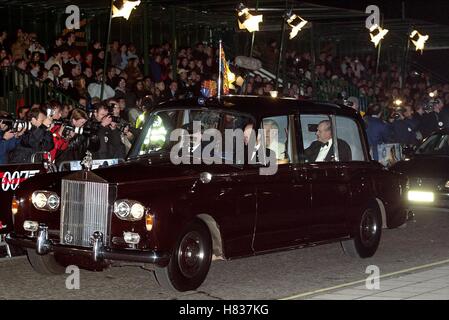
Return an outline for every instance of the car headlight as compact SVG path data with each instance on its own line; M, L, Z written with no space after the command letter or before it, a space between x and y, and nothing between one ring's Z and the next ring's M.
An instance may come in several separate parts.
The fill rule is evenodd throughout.
M32 202L35 208L39 210L48 211L54 211L58 210L60 203L60 197L54 192L47 191L43 190L39 190L32 193Z
M122 199L124 200L119 200L115 201L114 206L114 212L119 219L130 221L137 221L142 219L145 213L145 207L140 203L136 201L132 200Z
M412 202L430 203L434 202L434 194L433 192L419 191L415 190L412 190L408 191L408 200Z

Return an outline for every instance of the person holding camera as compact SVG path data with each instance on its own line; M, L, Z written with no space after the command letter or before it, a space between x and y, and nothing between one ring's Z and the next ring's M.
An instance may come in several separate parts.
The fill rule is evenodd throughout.
M430 136L434 132L444 127L449 127L449 120L448 111L446 110L443 111L444 105L441 99L433 99L424 106L424 112L421 118L421 123L419 129L424 139Z
M392 131L392 142L401 144L406 145L416 145L418 142L417 136L417 132L419 124L417 120L413 116L414 112L412 106L407 105L402 108L398 109L393 113L391 119L392 121L391 125Z
M56 149L55 160L56 164L59 166L62 162L82 160L85 156L87 151L93 153L98 151L100 144L98 133L99 124L93 116L90 119L86 112L80 109L74 109L71 113L69 120L64 124L60 132L60 136L67 141L67 147L64 146L64 142L62 141L58 151Z
M8 157L9 153L13 150L19 145L20 141L20 136L23 135L24 131L16 132L13 131L5 120L8 120L9 123L12 123L13 119L4 111L0 111L0 165L8 163Z
M53 159L60 161L62 160L61 156L65 152L64 161L75 160L85 155L79 153L79 146L84 141L84 137L80 137L83 131L82 129L88 120L88 116L86 112L80 109L74 109L71 114L70 118L60 125L55 126L52 128L54 147L50 152Z
M121 135L121 142L124 144L126 149L126 155L131 148L135 136L137 135L138 129L132 128L130 123L123 118L122 107L119 102L115 100L111 100L113 120L111 127L115 127L120 131ZM114 120L117 121L115 124Z
M28 163L32 162L32 155L38 152L48 152L54 148L53 138L50 129L53 119L47 115L47 110L41 106L35 106L28 112L28 118L31 128L23 134L20 140L20 144L10 153L10 163Z
M119 121L115 116L114 118L112 110L104 103L99 103L95 109L94 114L94 118L98 125L98 131L99 147L97 151L93 153L93 159L122 159L126 157L126 148L121 139L121 133L116 126Z

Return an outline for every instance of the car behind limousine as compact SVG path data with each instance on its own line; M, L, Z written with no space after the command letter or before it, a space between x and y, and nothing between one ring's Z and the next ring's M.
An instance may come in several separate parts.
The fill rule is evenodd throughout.
M101 270L121 261L132 262L151 266L159 284L166 288L181 291L193 290L200 286L206 277L213 258L231 259L332 242L340 242L344 251L351 256L365 258L373 256L378 247L383 228L395 228L405 223L407 215L404 204L405 179L371 160L362 119L352 108L332 104L265 97L224 96L219 100L215 98L172 101L158 106L148 115L140 135L131 149L126 162L113 167L73 173L52 173L25 181L16 192L14 200L14 230L6 237L9 244L26 249L29 261L35 271L45 274L63 273L65 265L76 264L86 269ZM226 129L239 130L244 134L232 138L234 144L245 140L245 161L224 161L220 164L207 164L191 154L192 163L174 164L172 151L186 136L172 142L171 133L180 128L191 138L188 151L193 153L196 130L191 130L195 121L201 122L200 136L210 129L223 133ZM257 137L254 151L261 151L255 158L246 138L248 131ZM323 127L332 139L318 145L317 136L323 135ZM275 174L260 174L270 165L276 165ZM229 155L217 150L213 156L229 160Z

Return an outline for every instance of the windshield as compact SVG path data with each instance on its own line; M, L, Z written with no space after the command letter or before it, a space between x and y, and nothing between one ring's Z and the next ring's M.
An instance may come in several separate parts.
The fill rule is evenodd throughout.
M448 155L449 157L449 135L445 134L441 134L439 133L431 136L419 147L416 153L416 154L431 155Z
M178 129L186 129L190 134L192 131L192 125L194 121L201 121L201 130L205 130L213 128L218 130L221 117L219 111L200 109L185 109L183 110L165 110L153 112L148 118L148 120L143 129L140 138L134 146L130 155L135 156L148 154L154 152L170 152L170 150L177 141L170 141L170 135L173 130Z

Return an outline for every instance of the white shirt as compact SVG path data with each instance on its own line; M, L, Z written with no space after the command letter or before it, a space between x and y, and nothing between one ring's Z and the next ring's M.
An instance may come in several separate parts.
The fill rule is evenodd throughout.
M315 162L323 162L327 155L332 145L332 140L331 138L328 142L328 145L325 145L321 147L318 155L316 159L315 158Z

